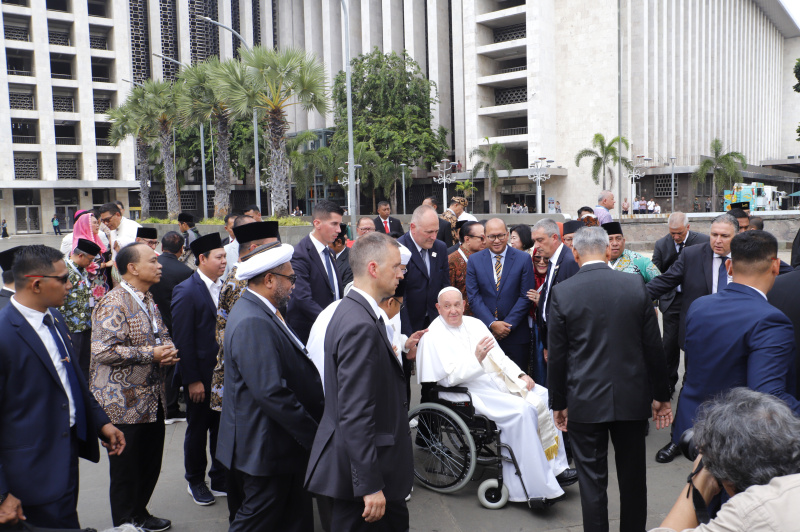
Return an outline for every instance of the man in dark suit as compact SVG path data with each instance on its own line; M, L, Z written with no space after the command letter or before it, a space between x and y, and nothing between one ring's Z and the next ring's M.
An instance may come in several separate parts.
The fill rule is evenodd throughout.
M795 353L794 374L791 376L794 380L794 394L796 398L800 399L800 300L797 296L800 291L800 269L797 269L790 273L783 275L779 275L776 279L773 287L768 293L768 301L782 312L789 318L793 325L795 342Z
M459 242L453 242L453 236L451 224L443 218L439 218L439 230L437 234L437 239L443 241L448 248ZM435 211L438 210L438 203L435 196L429 196L423 200L423 204L432 207Z
M531 332L528 322L530 303L527 297L528 290L534 288L534 276L532 262L529 255L508 245L509 230L504 222L496 217L487 221L485 230L487 247L470 256L467 264L466 289L470 306L473 316L481 320L491 331L504 353L525 372L529 364Z
M698 408L704 401L732 388L745 386L754 390L774 395L786 402L796 415L800 415L800 402L794 395L795 336L791 321L784 313L768 303L766 296L772 288L779 271L777 239L765 231L748 231L735 236L730 245L731 258L727 265L733 279L725 290L696 300L687 314L685 348L689 364L678 404L672 442L677 443L682 433L692 426Z
M293 296L289 301L287 321L303 343L307 342L311 327L321 311L331 303L341 298L343 285L336 268L333 252L329 247L340 233L343 211L338 205L330 201L325 200L317 203L313 210L313 220L314 230L300 241L295 248L292 258L292 266L297 277Z
M661 272L666 272L678 258L684 248L709 242L709 236L691 231L688 216L681 212L675 212L670 215L668 222L668 229L669 233L657 241L653 252L652 261ZM665 294L659 299L659 309L661 310L663 327L662 342L666 358L670 382L670 391L673 395L678 379L678 372L680 361L680 347L678 342L680 319L683 297L682 289L679 285L676 289Z
M548 267L545 281L539 296L538 309L536 317L539 330L539 337L543 344L545 363L548 358L548 343L547 322L551 301L549 296L554 286L570 278L580 269L570 249L561 240L558 224L550 219L543 219L536 223L532 229L532 237L543 258L548 259Z
M218 347L215 336L217 306L222 285L221 277L226 267L226 255L218 233L209 233L192 242L191 249L198 262L198 268L191 277L174 288L171 309L173 324L172 338L176 347L182 354L175 370L174 387L183 386L187 394L186 408L187 424L184 441L184 455L185 477L188 483L188 490L195 503L203 506L213 504L216 497L226 494L225 471L216 458L216 452L220 414L210 408L211 377L215 366ZM204 483L207 464L207 441L212 463L208 474L211 484L211 489Z
M580 485L584 531L607 532L609 528L606 491L608 482L607 459L609 434L614 445L621 503L620 532L644 531L647 518L645 432L651 412L659 429L668 426L672 418L666 367L656 316L642 278L610 269L607 264L608 237L602 227L580 228L574 235L573 251L581 268L577 274L552 289L548 328L549 337L548 384L551 405L558 429L569 433ZM602 301L615 301L615 305L606 305L599 314L596 305Z
M67 267L59 250L39 245L31 245L19 250L13 265L16 293L0 314L0 365L3 375L0 382L0 461L0 526L14 523L24 515L29 525L51 528L80 528L77 512L79 456L98 463L100 456L96 438L102 438L111 455L119 455L125 447L125 436L115 427L90 393L81 373L74 365L76 358L63 317L55 308L62 305L71 287Z
M349 249L346 244L347 240L347 228L346 224L341 224L340 229L341 231L332 244L331 247L334 253L336 269L342 282L342 289L354 279L349 264Z
M162 275L160 281L152 286L150 290L154 301L161 314L168 332L172 335L172 320L171 305L174 288L192 276L193 270L179 260L184 251L184 237L176 231L169 231L162 238L162 253L157 259L162 268ZM165 422L169 424L185 420L186 414L180 410L179 401L179 386L173 386L175 366L168 366L165 370L165 385L166 403Z
M217 452L218 459L238 478L244 492L244 499L230 527L231 531L271 530L312 532L314 528L311 497L303 485L309 454L325 406L321 379L304 346L284 320L278 309L286 304L293 290L294 274L290 261L294 249L287 244L271 243L258 248L237 267L237 278L248 282L247 288L237 302L228 317L224 339L225 361L225 390Z
M0 311L9 304L11 296L15 293L13 272L12 269L13 261L16 254L23 246L16 246L0 253L0 268L2 268L2 282L3 286L0 290Z
M402 235L404 234L401 221L391 217L391 204L387 201L380 201L377 206L378 215L374 220L376 231L389 235L395 233Z
M311 492L333 498L332 531L409 530L409 516L405 501L414 480L403 370L387 336L386 326L380 316L379 302L394 295L399 281L403 276L398 243L375 231L357 240L351 251L351 265L354 275L354 286L334 312L325 340L325 409L314 442L306 476L306 485ZM432 232L434 238L439 225L435 223ZM428 213L436 215L430 208L425 207Z

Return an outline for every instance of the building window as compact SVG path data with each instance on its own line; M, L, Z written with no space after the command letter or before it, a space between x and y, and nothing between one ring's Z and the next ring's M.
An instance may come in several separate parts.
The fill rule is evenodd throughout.
M695 186L695 196L711 196L712 192L712 179L710 176L706 176L705 180L697 182Z
M34 95L31 93L9 92L9 103L11 109L30 110L35 110L34 99Z
M40 179L39 166L39 158L37 154L18 155L14 154L14 175L15 179Z
M108 180L112 180L116 179L115 164L114 159L97 159L97 175L98 179Z
M73 96L69 95L59 95L53 94L53 110L56 112L74 112L74 100Z
M495 105L505 105L526 102L527 100L527 86L520 86L504 89L495 89Z
M59 158L57 161L57 176L59 180L66 179L75 180L79 179L78 164L78 160L70 158L69 159L63 158Z
M655 176L655 197L671 197L671 183L672 179L670 174L666 176ZM675 188L674 192L677 197L679 188L678 186L679 182L677 175L675 178Z
M25 41L25 42L30 41L29 31L27 27L16 26L6 25L4 28L4 36L6 40Z
M493 29L494 44L519 39L524 39L526 36L526 24L524 23L512 25Z
M67 46L71 46L70 35L68 31L48 30L48 40L49 44L54 45Z
M129 5L131 54L133 75L133 81L141 83L150 78L150 66L149 33L148 25L147 4L147 0L129 0Z
M96 96L93 101L94 113L99 114L105 114L111 107L111 98L107 97Z
M89 36L89 45L91 49L108 50L108 40L106 35L98 35L94 34Z

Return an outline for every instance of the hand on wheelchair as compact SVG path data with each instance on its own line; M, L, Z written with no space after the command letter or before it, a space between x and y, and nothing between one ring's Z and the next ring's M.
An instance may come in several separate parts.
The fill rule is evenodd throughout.
M373 494L364 496L365 509L361 516L369 523L375 522L381 519L385 512L386 501L382 491Z

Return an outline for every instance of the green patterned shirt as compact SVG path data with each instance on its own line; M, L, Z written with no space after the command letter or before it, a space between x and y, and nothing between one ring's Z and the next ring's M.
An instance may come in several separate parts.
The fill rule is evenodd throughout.
M608 262L614 270L632 273L641 274L646 284L661 273L655 264L648 258L636 252L625 249L620 257L615 261Z

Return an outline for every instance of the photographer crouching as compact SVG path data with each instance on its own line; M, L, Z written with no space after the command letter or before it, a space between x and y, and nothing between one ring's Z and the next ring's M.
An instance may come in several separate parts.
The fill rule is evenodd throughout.
M703 404L693 428L694 432L692 443L701 454L695 459L693 472L672 509L656 532L691 530L707 532L800 530L800 421L786 404L773 396L743 388L735 388ZM731 498L724 503L714 518L707 521L706 505L723 489Z

